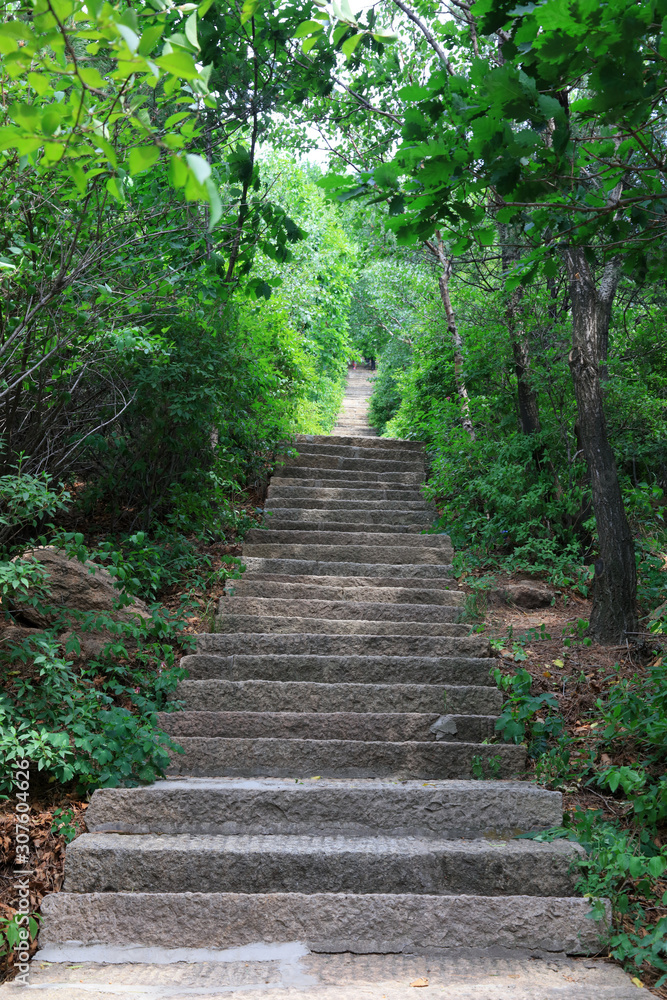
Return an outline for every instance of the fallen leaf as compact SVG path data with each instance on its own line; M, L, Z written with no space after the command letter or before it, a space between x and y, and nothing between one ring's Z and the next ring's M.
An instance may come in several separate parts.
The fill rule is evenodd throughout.
M643 983L639 978L635 977L634 976L631 980L631 981L634 985L638 987L643 988Z
M427 987L429 984L429 980L423 977L421 977L408 984L412 987Z
M562 668L564 665L564 661L560 659L556 659L552 661L553 665L558 668Z
M601 764L607 767L612 765L612 761L609 755L605 753L602 753L600 759Z
M543 672L543 676L547 678L551 678L552 677L552 673L550 671L546 670L544 671Z

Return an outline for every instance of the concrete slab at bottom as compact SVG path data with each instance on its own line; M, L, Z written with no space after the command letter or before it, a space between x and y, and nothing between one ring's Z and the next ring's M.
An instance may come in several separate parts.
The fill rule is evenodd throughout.
M36 990L40 1000L107 1000L116 996L129 1000L189 1000L196 996L213 1000L340 1000L413 1000L421 995L410 984L423 979L429 983L422 996L436 996L442 1000L614 1000L633 1000L640 994L623 970L602 960L584 960L555 956L543 959L520 955L508 957L462 954L441 959L396 955L312 955L298 945L289 945L290 950L271 955L269 945L263 959L251 951L235 958L229 953L227 961L182 962L177 965L75 963L50 964L37 958L32 962L29 989ZM1 1000L10 1000L26 987L8 984L0 988Z

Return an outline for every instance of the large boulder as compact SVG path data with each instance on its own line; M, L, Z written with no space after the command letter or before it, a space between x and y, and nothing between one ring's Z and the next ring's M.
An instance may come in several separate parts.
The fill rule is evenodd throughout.
M67 553L52 546L29 549L20 558L38 561L44 568L47 575L43 585L49 594L43 601L44 606L37 609L26 603L15 602L12 610L18 624L35 628L48 628L64 616L70 627L79 637L84 654L97 655L112 636L108 631L85 631L77 626L77 616L74 612L106 613L115 621L128 622L151 618L146 603L134 597L131 603L122 608L115 607L122 593L115 587L113 577L106 569L90 561L83 563L76 559L68 557Z

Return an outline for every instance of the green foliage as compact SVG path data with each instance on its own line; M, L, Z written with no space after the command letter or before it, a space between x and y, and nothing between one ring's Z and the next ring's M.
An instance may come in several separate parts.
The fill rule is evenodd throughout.
M491 670L491 675L496 684L507 696L502 712L496 723L495 728L506 742L527 743L529 756L536 757L546 751L550 742L559 737L563 728L563 723L558 714L558 702L551 693L531 695L532 677L526 670L520 669L516 674L507 674L496 667Z
M619 824L603 820L602 810L576 808L572 814L565 814L565 825L539 834L525 835L540 842L564 837L581 843L587 854L578 861L579 878L576 888L594 902L593 916L603 916L602 899L610 899L615 923L609 941L610 955L631 968L640 970L644 964L658 973L656 989L667 982L667 960L665 956L665 936L667 932L667 918L663 917L652 923L648 911L650 907L667 901L665 874L667 870L667 849L655 847L650 827L637 832L621 828Z
M369 423L377 429L379 435L383 434L389 421L395 416L400 406L402 398L398 384L402 375L406 372L409 367L411 359L411 352L409 346L397 336L390 340L382 353L376 376L373 381L374 385L369 410Z
M5 918L0 918L0 958L14 949L21 939L20 928L25 925L19 922L23 918L17 913L12 916ZM31 914L28 919L27 927L31 939L34 940L37 935L40 916L37 914Z
M73 810L57 808L53 812L53 816L51 828L51 832L57 836L62 836L66 843L70 843L77 836L78 830L74 821L75 817Z

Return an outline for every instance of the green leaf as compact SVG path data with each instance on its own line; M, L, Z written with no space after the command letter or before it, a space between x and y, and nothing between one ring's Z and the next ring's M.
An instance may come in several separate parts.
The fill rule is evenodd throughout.
M667 869L667 859L661 856L657 856L650 859L648 863L648 872L655 878L660 878Z
M192 56L180 48L167 54L165 54L155 59L156 64L162 69L180 78L184 78L188 80L194 79L198 76L198 72L195 66Z
M495 240L496 234L495 227L488 227L488 228L476 230L472 234L474 238L481 246L488 247L492 246Z
M303 43L302 48L304 53L306 54L312 49L322 36L320 35L316 35L306 39Z
M200 18L203 18L213 4L214 0L202 0L204 1L198 5L197 12Z
M114 199L120 203L124 203L125 199L122 190L119 185L117 178L111 176L106 184L106 188Z
M140 39L136 32L131 28L128 25L117 23L116 27L119 33L125 41L128 47L132 53L136 52L140 43Z
M137 50L139 54L145 57L151 53L155 45L164 34L165 25L160 23L151 25L144 30L141 36L140 42Z
M347 57L351 56L365 35L363 33L359 33L352 36L345 41L341 47L342 53Z
M202 157L197 154L186 154L187 163L199 184L204 184L211 174L211 168L208 162Z
M159 147L154 144L150 144L133 148L130 152L129 157L129 171L132 176L144 170L148 169L159 159L160 153Z
M318 33L323 30L323 26L321 22L309 20L299 24L293 36L296 39L311 35L316 32Z
M244 24L254 16L260 5L261 0L244 0L241 15L241 24Z
M205 182L206 189L208 194L210 210L209 219L209 231L212 231L222 216L222 205L216 185L211 178L207 178Z
M193 12L190 17L186 20L185 27L185 36L192 46L196 49L200 48L197 36L197 13Z

